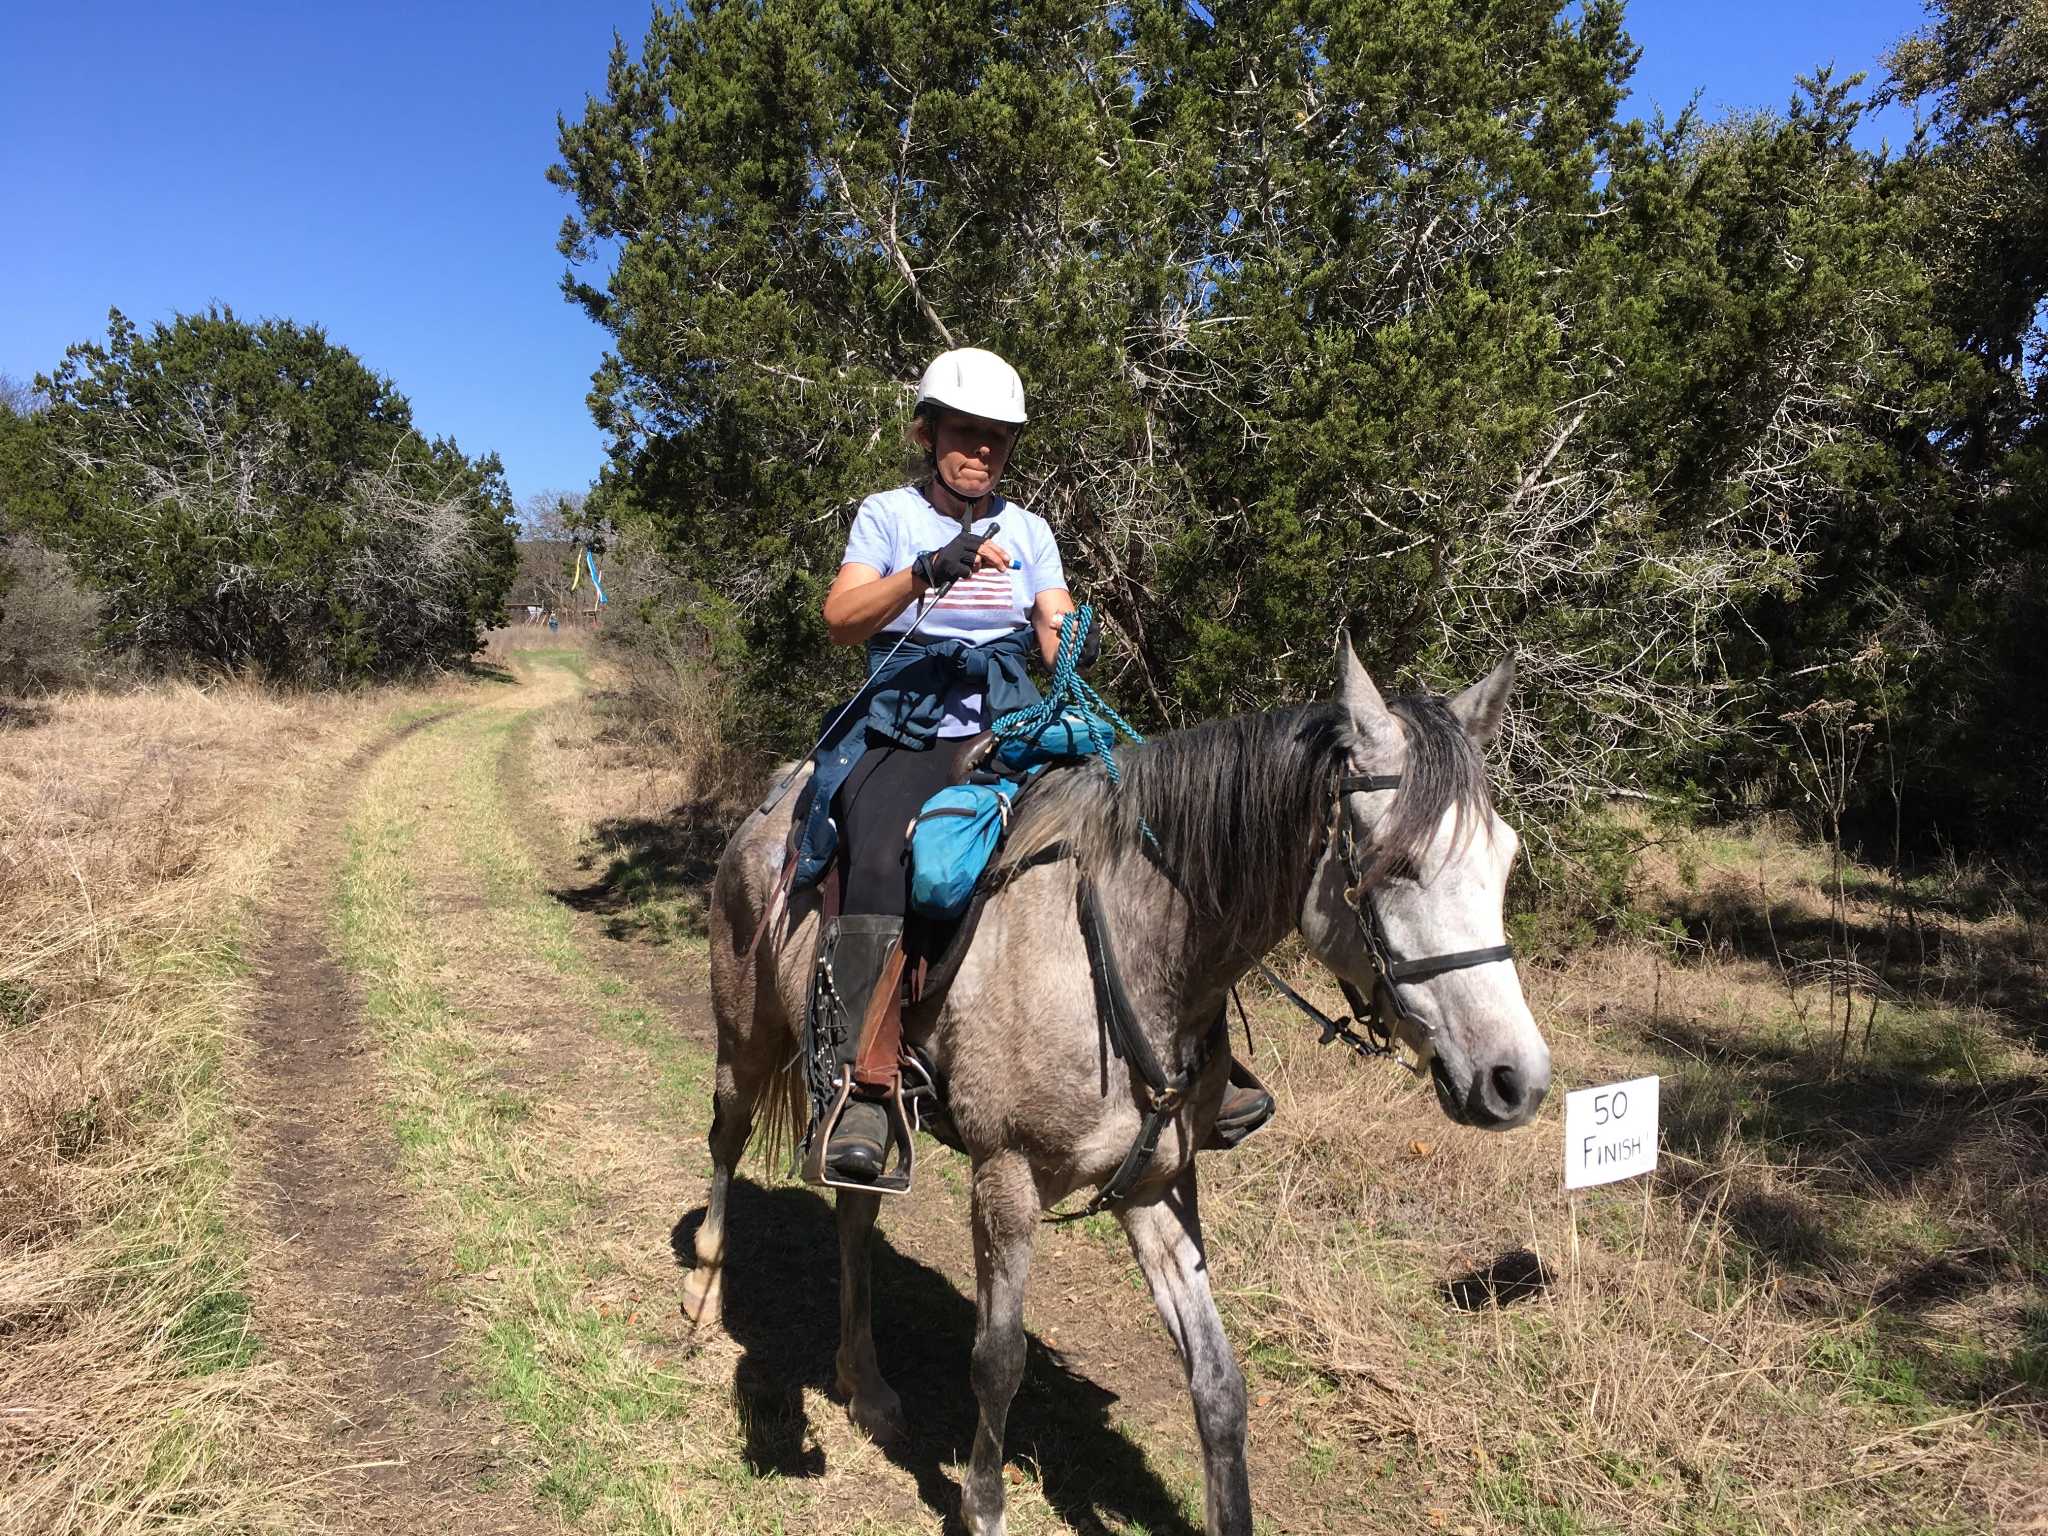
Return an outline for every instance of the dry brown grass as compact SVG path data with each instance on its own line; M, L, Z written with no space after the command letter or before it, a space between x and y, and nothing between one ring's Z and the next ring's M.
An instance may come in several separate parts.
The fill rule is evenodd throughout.
M1823 859L1772 833L1721 838L1657 882L1665 915L1717 914L1719 935L1691 948L1606 945L1524 978L1556 1055L1556 1096L1533 1128L1499 1138L1449 1127L1426 1090L1320 1052L1287 1012L1266 1008L1259 1063L1278 1082L1283 1114L1238 1155L1210 1163L1218 1275L1238 1336L1270 1380L1271 1412L1365 1468L1390 1442L1419 1465L1427 1507L1486 1530L1987 1530L2046 1513L2048 1198L2048 1078L2031 1023L1962 988L1939 956L1987 948L2038 965L2023 913L1995 901L1982 916L1922 914L1944 925L1921 988L1899 975L1870 1048L1839 1063L1792 952L1827 918ZM1570 1197L1561 1189L1562 1092L1652 1071L1664 1077L1664 1159L1657 1177ZM1390 1491L1389 1512L1418 1494L1409 1484Z
M312 1492L291 1482L299 1420L294 1386L249 1332L245 1236L236 1232L228 1192L236 1158L233 1102L245 935L290 842L308 773L346 751L383 717L382 701L278 695L251 687L171 685L123 694L58 694L40 725L0 732L0 1340L0 1501L8 1531L285 1528L297 1523Z
M725 738L717 704L718 680L685 654L647 650L623 653L581 642L534 645L512 630L506 650L568 650L595 688L586 698L545 713L535 724L527 760L536 791L549 807L565 846L581 849L596 881L592 893L617 934L629 931L663 942L702 935L705 925L705 894L727 831L738 823L759 795L765 765L734 748Z

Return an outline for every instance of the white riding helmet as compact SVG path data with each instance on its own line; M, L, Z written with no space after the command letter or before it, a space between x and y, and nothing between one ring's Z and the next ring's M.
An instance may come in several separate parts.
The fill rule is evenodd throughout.
M1023 384L1015 369L997 355L983 349L969 347L945 351L932 361L921 378L916 404L920 409L929 402L979 418L1021 426L1027 422Z

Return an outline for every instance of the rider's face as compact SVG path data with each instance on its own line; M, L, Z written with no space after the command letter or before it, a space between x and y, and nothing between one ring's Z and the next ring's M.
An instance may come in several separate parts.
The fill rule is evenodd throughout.
M969 500L977 500L992 490L1005 468L1016 437L1016 427L947 410L925 425L943 482Z

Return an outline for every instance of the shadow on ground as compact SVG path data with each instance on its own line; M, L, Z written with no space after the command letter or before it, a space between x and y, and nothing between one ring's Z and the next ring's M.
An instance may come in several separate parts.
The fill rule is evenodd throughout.
M1503 1308L1543 1297L1554 1283L1554 1274L1536 1253L1524 1247L1504 1252L1487 1264L1438 1285L1439 1298L1461 1311L1478 1311L1490 1305Z
M832 1207L809 1189L791 1186L769 1189L736 1179L731 1190L723 1325L744 1351L735 1371L735 1391L746 1425L745 1459L755 1472L799 1477L821 1475L824 1461L806 1423L801 1388L829 1389L838 1337L837 1240ZM914 1476L920 1499L943 1518L948 1532L962 1532L959 1487L945 1467L969 1456L978 1414L968 1375L976 1309L944 1275L900 1253L879 1233L874 1244L875 1336L885 1376L901 1397L910 1434L887 1454ZM1011 1461L1035 1463L1049 1506L1077 1531L1102 1536L1123 1528L1195 1536L1179 1500L1110 1419L1116 1395L1068 1367L1060 1353L1031 1335L1026 1373L1011 1412L1006 1440ZM671 1237L680 1264L694 1266L694 1240L704 1215L701 1207L685 1215Z
M613 818L594 827L590 845L577 857L576 870L592 877L585 882L567 884L550 892L558 901L599 918L609 938L660 944L681 936L702 936L709 888L731 827L729 810L709 801L681 805L664 817Z
M1893 995L1928 1005L1990 1010L2010 1034L2037 1050L2048 1050L2048 932L2041 928L2030 896L2008 889L2003 898L2022 919L1990 928L1972 925L1998 908L1987 881L1961 888L1949 898L1916 896L1888 909L1888 917L1871 910L1886 899L1882 890L1853 892L1852 900L1867 903L1853 908L1842 926L1812 907L1768 898L1762 890L1723 879L1708 888L1669 902L1660 916L1676 922L1705 952L1735 956L1770 966L1789 982L1811 986L1813 972L1845 954L1878 978Z
M1971 1405L2039 1388L2030 1345L2009 1356L1957 1349L1923 1315L1939 1304L1996 1295L2048 1278L2048 1079L2034 1072L1975 1078L1855 1058L1840 1067L1832 1041L1803 1045L1748 1037L1678 1018L1624 1020L1645 1043L1683 1063L1663 1078L1662 1140L1672 1154L1655 1177L1689 1210L1722 1226L1740 1247L1773 1265L1786 1303L1882 1336L1884 1351L1906 1362L1916 1388L1934 1399ZM1919 1211L1939 1213L1940 1223L1923 1234L1892 1232L1886 1222Z
M1748 1252L1773 1265L1787 1301L1882 1333L1890 1349L1914 1357L1918 1379L1931 1395L1964 1404L2038 1386L2028 1347L2009 1359L1952 1347L1925 1315L1941 1304L1980 1298L1994 1312L2018 1285L2048 1283L2048 1079L2012 1054L2012 1044L2048 1051L2047 949L2034 893L1987 879L1953 881L1933 892L1863 878L1842 925L1812 903L1776 899L1759 884L1726 879L1671 901L1661 915L1678 920L1703 950L1769 967L1784 988L1785 1015L1766 1026L1603 1006L1608 1021L1670 1059L1661 1117L1671 1159L1656 1177L1691 1211L1712 1217ZM1846 957L1857 965L1855 1016L1846 1034L1828 1006L1827 977ZM1870 992L1881 992L1877 1025L1870 1027Z

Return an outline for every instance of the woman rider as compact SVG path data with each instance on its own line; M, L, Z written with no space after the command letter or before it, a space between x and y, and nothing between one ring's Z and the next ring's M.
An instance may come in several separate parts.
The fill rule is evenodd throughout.
M1040 699L1024 667L1033 648L1048 667L1057 655L1062 618L1074 610L1056 540L1046 521L995 492L1027 416L1021 378L1003 358L975 347L942 352L922 376L909 435L926 460L920 482L868 497L857 512L842 564L823 604L823 616L835 644L869 644L869 709L849 711L847 722L821 745L794 878L800 884L818 877L835 853L842 863L841 915L825 935L820 951L837 1015L833 1053L840 1076L850 1071L870 993L889 967L908 913L907 827L927 800L951 781L956 752L946 744L986 731L999 716ZM835 1181L870 1182L883 1170L889 1136L884 1108L855 1090L831 1135L823 1163ZM1235 1088L1221 1119L1250 1128L1271 1115L1270 1097ZM884 674L878 666L914 623L918 627Z

